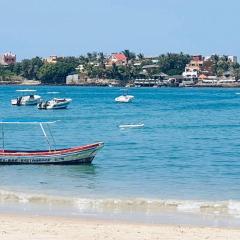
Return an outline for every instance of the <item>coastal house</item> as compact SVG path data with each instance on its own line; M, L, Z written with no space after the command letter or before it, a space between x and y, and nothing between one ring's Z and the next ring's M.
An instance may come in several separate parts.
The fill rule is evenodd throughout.
M0 64L3 65L7 66L8 65L17 63L16 62L16 54L10 53L12 52L8 52L6 53L5 53L1 55L0 56Z
M48 57L45 59L46 64L47 63L53 64L57 63L58 59L58 56L54 55L52 55Z
M201 70L203 65L204 59L202 55L194 55L196 56L192 56L190 63L186 65L185 70L182 75L183 75L183 77L187 79L192 78L192 79L197 78L199 73Z
M68 75L66 78L66 84L68 85L72 85L79 84L79 75L78 74L74 74L72 75Z
M146 73L145 72L141 72L138 74L138 78L135 79L134 84L137 87L153 87L168 86L172 84L168 81L169 80L169 76L167 74L163 73L153 74L155 75L150 76Z
M142 66L142 72L143 72L149 75L150 76L154 75L152 74L157 74L159 71L159 65L153 64L149 64L151 65L146 65Z
M210 59L214 56L216 56L220 58L227 58L228 62L235 63L239 62L238 61L238 60L237 56L231 55L220 55L214 54L210 56L206 56L204 59L204 61L206 61Z
M85 85L87 82L88 78L86 74L82 73L78 74L76 74L68 75L66 78L66 84L69 85Z
M159 57L155 56L146 56L145 55L144 60L149 62L150 64L150 62L154 64L157 64L159 61Z
M114 64L118 66L122 66L127 65L127 57L122 53L115 53L111 54L111 55L108 60L107 63L108 66L112 66Z
M81 64L76 67L78 68L75 68L75 70L81 73L84 72L85 69L83 64Z
M237 56L228 56L228 61L232 62L233 63L237 63Z
M202 74L199 75L198 80L198 86L214 86L218 83L219 79L217 76L211 75L206 75L202 73Z
M156 79L150 78L138 78L134 80L134 85L137 87L151 87L159 85L160 81Z

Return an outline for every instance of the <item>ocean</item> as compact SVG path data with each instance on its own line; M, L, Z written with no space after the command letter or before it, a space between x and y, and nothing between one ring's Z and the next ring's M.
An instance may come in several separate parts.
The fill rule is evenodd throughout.
M97 155L92 165L60 166L26 165L0 166L0 212L18 211L28 213L101 218L161 223L194 224L212 226L240 227L240 119L240 89L206 88L129 88L128 93L135 96L134 102L127 104L114 103L114 98L122 94L122 88L58 86L0 86L0 109L2 119L47 121L60 120L51 127L58 148L68 147L103 141L106 145ZM46 149L48 146L39 126L27 125L4 125L5 141L5 149ZM11 106L10 100L21 94L19 89L35 89L42 98L49 99L56 97L70 97L73 101L67 110L39 110L34 106ZM144 128L128 129L120 129L119 124L138 124L144 122Z

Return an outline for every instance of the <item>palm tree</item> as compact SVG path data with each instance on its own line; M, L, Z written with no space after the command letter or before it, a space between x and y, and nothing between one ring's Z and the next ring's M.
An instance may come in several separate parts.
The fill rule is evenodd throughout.
M127 61L127 65L130 57L130 51L129 50L125 50L121 52L125 55Z
M137 56L139 60L143 60L144 58L144 54L140 53L137 55Z
M98 55L98 60L101 67L105 68L105 57L103 53L104 52L100 52Z
M129 61L133 59L135 59L136 55L134 54L136 53L130 52L131 51L127 49L121 52L126 56L127 60L127 65Z
M92 53L88 52L87 55L87 59L88 57L89 63L91 61L93 56Z

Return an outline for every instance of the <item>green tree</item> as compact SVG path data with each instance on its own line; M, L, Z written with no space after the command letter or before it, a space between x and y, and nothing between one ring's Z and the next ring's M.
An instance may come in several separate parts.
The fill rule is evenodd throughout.
M159 56L159 64L158 62L159 67L159 71L163 72L169 75L181 75L185 68L186 64L187 64L190 62L191 58L190 56L182 53L178 54L172 53L167 53L169 54L164 54Z
M63 62L58 62L55 64L45 64L39 69L38 74L37 73L39 79L45 84L65 84L66 80L66 76L70 74L75 72L75 68L70 64Z
M98 58L100 66L105 69L105 60L106 60L104 55L101 51L98 55Z

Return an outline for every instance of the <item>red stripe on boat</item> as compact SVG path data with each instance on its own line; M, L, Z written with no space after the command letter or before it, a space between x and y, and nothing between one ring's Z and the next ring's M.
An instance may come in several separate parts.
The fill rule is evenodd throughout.
M29 151L23 152L25 151L14 151L4 150L0 150L0 156L34 156L51 155L62 154L69 153L73 152L82 151L93 149L98 147L103 146L103 143L94 143L96 144L91 144L83 146L76 147L65 149L59 149L48 151L32 151L34 152Z

